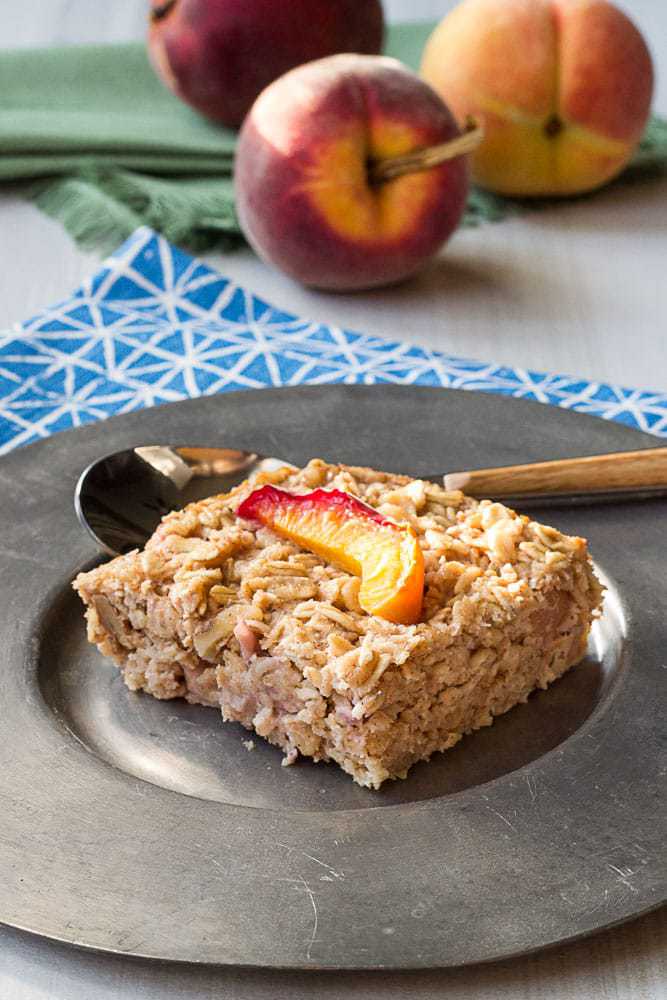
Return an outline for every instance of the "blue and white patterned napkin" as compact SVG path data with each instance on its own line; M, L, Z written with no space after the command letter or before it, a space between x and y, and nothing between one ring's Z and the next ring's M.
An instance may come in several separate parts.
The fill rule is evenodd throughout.
M333 383L387 383L455 387L532 399L612 419L667 437L667 394L627 389L566 376L547 374L454 357L402 343L391 342L296 317L272 306L145 228L139 230L71 297L0 337L0 454L64 429L160 403L239 389Z

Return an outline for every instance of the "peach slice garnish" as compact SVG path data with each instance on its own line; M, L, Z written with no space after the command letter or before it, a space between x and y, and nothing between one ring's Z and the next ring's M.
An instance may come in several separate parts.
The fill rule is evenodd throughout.
M359 601L363 611L398 624L415 624L419 619L422 605L424 582L423 556L415 533L411 526L390 520L357 498L343 491L319 489L306 494L292 494L269 484L254 491L240 505L237 512L240 517L263 524L281 536L315 553L324 559L361 578Z

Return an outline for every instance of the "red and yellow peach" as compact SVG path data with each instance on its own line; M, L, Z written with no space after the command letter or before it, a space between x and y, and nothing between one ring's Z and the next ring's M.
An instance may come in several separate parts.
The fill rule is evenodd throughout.
M380 53L385 29L381 0L152 0L149 36L149 54L157 72L172 91L207 117L233 127L238 127L257 96L270 82L290 69L305 62L341 52Z
M330 290L350 290L392 283L413 273L440 248L459 222L468 191L468 167L462 155L429 169L419 170L380 183L373 180L373 167L379 162L449 141L460 134L452 114L433 90L396 60L373 56L338 55L299 67L274 82L259 97L245 121L238 145L235 173L237 209L244 234L260 256L304 284Z
M485 139L471 157L472 179L485 188L507 195L572 195L594 189L616 176L628 161L643 132L649 112L653 82L651 57L641 34L625 14L607 0L465 0L440 22L426 46L420 72L446 102L461 122L470 114L483 123Z

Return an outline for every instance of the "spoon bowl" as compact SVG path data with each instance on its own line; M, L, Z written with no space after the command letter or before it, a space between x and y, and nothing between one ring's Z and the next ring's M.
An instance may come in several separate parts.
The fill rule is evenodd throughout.
M230 490L245 479L258 473L292 464L281 460L237 449L154 445L127 449L113 453L95 461L81 473L75 491L75 509L79 521L103 551L112 556L123 554L144 546L164 515L191 502Z

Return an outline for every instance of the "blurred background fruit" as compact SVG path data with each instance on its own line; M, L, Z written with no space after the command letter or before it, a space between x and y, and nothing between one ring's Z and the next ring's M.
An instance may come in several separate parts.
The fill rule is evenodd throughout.
M270 85L259 97L245 121L240 135L235 170L237 209L244 234L260 256L304 284L337 291L366 288L401 280L418 270L437 251L456 227L464 209L468 187L467 159L460 156L429 169L413 171L386 181L375 178L377 163L451 140L460 134L450 110L427 84L396 60L377 56L337 55L296 68Z
M606 0L464 0L436 28L425 48L421 72L462 122L468 114L482 121L486 137L471 158L473 180L481 186L506 195L573 195L597 188L618 174L628 161L643 132L649 113L653 83L652 60L641 34L625 14Z
M380 0L152 0L149 35L149 52L156 71L171 90L207 117L232 127L239 125L256 97L265 86L290 69L305 62L340 52L379 53L383 44L384 22Z

